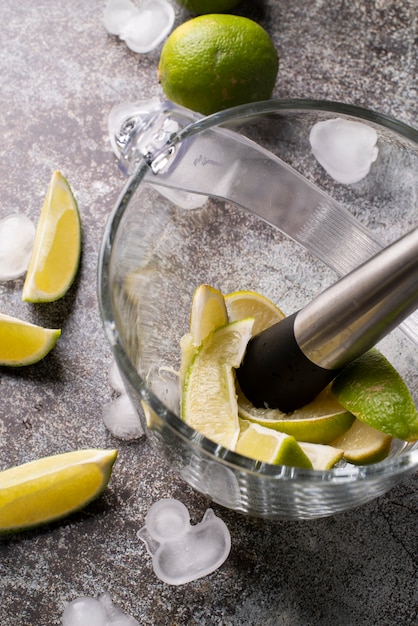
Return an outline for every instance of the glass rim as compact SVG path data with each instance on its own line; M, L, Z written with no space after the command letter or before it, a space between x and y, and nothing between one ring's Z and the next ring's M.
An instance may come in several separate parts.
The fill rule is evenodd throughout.
M116 233L126 208L145 176L150 170L149 158L143 158L125 184L107 221L100 248L97 277L99 307L106 336L111 346L115 359L125 378L141 397L157 414L173 433L191 446L231 469L254 474L261 478L305 481L311 483L345 484L359 480L372 480L387 474L393 477L413 470L418 467L418 449L403 451L396 455L368 465L350 465L324 470L305 469L279 465L272 465L250 459L217 444L189 426L163 403L150 389L133 364L120 341L114 318L109 278L112 248ZM346 115L360 120L372 122L395 132L418 146L418 130L411 127L388 116L361 107L332 101L304 99L292 99L288 100L269 100L237 106L199 119L179 130L161 150L166 150L186 138L216 126L222 125L240 119L287 111L316 111Z

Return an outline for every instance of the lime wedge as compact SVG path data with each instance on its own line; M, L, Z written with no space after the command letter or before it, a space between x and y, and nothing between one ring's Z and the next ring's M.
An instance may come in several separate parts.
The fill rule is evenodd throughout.
M347 366L336 378L332 384L332 392L340 403L361 421L382 432L406 441L414 441L418 439L418 413L410 393L404 381L395 369L383 355L377 349L372 349Z
M59 171L55 171L52 177L38 223L36 231L34 246L23 288L22 299L28 302L47 302L54 301L60 298L66 293L73 282L78 269L81 249L81 231L79 214L77 204L68 183Z
M285 317L282 311L272 302L266 297L254 291L248 290L241 290L225 295L224 298L230 321L235 321L250 317L254 317L253 335L257 334L263 330L282 320Z
M181 355L180 376L179 374L181 388L183 387L186 373L203 340L212 332L228 323L228 316L223 296L220 291L206 284L202 284L195 290L192 302L190 320L190 332L183 336L180 341Z
M239 434L238 412L235 387L235 377L233 369L239 367L251 334L253 318L230 323L214 331L204 340L189 367L184 384L182 396L182 417L185 422L208 438L225 447L233 449Z
M332 442L333 446L343 449L343 457L350 463L363 465L377 462L382 460L388 456L390 449L392 437L367 425L359 420L355 420L352 426L342 435Z
M290 414L284 413L277 409L271 409L255 408L238 388L238 411L241 418L258 424L293 436L299 441L327 444L346 431L352 424L355 418L351 413L341 406L331 393L330 387L326 387L312 402Z
M333 445L327 445L305 442L299 442L299 445L303 451L310 460L314 470L327 470L333 468L336 463L342 459L343 455L343 450Z
M0 533L10 533L41 525L61 518L82 508L102 493L108 483L117 454L117 450L85 449L46 457L8 469L0 471Z
M47 329L0 313L0 365L9 366L22 366L32 364L37 362L47 355L55 345L61 333L60 329Z
M243 425L241 420L241 429L235 448L235 452L253 459L270 464L276 464L312 469L312 463L299 445L294 437L286 434L275 431L253 423L249 423Z
M195 345L199 346L204 339L214 330L228 323L228 316L223 295L220 291L206 284L202 284L196 290L193 297L191 309L190 330Z

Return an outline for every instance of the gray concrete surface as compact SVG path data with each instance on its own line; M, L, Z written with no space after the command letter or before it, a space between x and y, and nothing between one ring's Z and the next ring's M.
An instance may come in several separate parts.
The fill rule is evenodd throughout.
M83 225L83 258L76 284L64 299L54 304L34 307L20 302L21 281L0 284L0 311L47 325L62 327L62 336L54 352L38 365L16 371L0 370L0 468L57 452L86 446L119 447L119 457L110 486L102 497L83 511L59 523L0 542L0 625L5 626L51 626L59 623L65 603L80 595L97 596L108 590L117 604L144 625L327 626L412 626L418 623L417 566L417 475L411 476L388 494L359 509L333 517L310 522L266 522L244 518L215 505L214 509L230 528L233 549L224 565L210 576L180 587L167 586L155 577L145 548L136 535L152 502L164 497L178 497L188 506L193 524L199 521L210 502L194 492L155 457L148 443L119 443L108 434L101 420L101 407L111 396L106 374L112 357L100 323L95 285L98 251L105 222L123 184L107 139L107 113L115 103L161 95L156 72L160 49L139 57L102 28L104 0L38 0L0 0L0 119L2 144L0 166L0 216L20 210L36 220L53 169L60 169L71 183L79 203ZM417 62L418 10L417 0L293 0L243 0L236 12L256 19L270 32L282 60L274 95L278 99L299 97L345 101L385 113L417 126ZM177 6L176 24L189 15Z

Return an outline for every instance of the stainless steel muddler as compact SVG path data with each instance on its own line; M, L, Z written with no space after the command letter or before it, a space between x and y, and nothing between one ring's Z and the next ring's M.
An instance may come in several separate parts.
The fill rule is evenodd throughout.
M238 381L243 392L254 405L280 409L287 413L308 403L349 363L368 350L413 312L418 306L418 228L415 228L328 288L302 309L255 336L249 342L243 362L237 372Z

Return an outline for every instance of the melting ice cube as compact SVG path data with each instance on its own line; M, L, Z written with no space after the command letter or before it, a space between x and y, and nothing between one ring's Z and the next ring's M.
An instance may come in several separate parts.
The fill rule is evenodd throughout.
M139 626L139 622L131 616L127 615L114 605L109 594L105 593L99 599L83 596L76 599L66 605L62 618L62 626Z
M138 414L127 393L124 393L114 400L103 406L102 413L102 417L105 425L110 432L116 437L120 439L128 440L140 438L144 433Z
M126 614L113 603L109 594L105 592L99 599L106 611L107 619L106 626L139 626L139 622L134 618Z
M149 553L153 559L153 569L158 578L169 584L176 585L187 583L212 573L225 561L230 551L231 545L230 534L226 525L220 518L216 517L212 509L207 510L201 522L194 526L190 526L190 519L188 510L182 503L177 500L169 498L161 500L153 504L146 517L146 524L138 533L139 538L146 544Z
M31 220L24 214L12 214L0 220L0 280L6 281L15 279L22 275L26 272L32 252L35 235L35 227Z
M167 0L147 0L138 7L130 0L109 0L105 10L104 24L109 33L119 36L133 52L145 53L154 49L169 33L172 29L175 17L174 9Z
M105 609L102 603L97 599L83 596L76 599L67 604L64 610L62 618L62 626L107 626L107 618Z
M171 368L162 366L155 369L151 369L147 376L147 383L156 396L174 413L178 413L180 408L180 399L179 380L178 373Z
M364 178L369 172L371 165L376 159L378 155L377 140L377 134L375 130L366 124L340 118L336 118L316 123L311 129L309 138L313 154L325 170L338 182L349 184L357 182Z
M125 386L117 364L115 359L112 360L109 370L109 383L113 390L119 394L125 393Z
M104 25L109 34L118 35L122 30L136 14L138 10L131 0L109 0L106 7L104 15Z
M119 394L117 398L104 405L102 409L102 417L105 425L112 435L120 439L130 440L140 438L144 433L143 428L137 412L128 395L116 361L113 358L109 371L109 383L114 391Z

